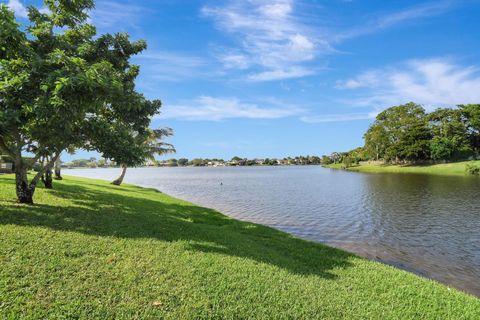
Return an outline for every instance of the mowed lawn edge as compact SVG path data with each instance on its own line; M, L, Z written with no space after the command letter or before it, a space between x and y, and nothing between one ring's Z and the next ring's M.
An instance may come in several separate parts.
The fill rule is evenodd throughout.
M459 176L466 176L475 177L467 174L467 165L470 164L480 165L480 161L464 161L460 162L454 162L441 164L423 165L396 165L384 164L366 163L346 168L345 170L366 173L410 173L427 174ZM337 169L344 169L342 164L333 164L329 165L325 165L324 168Z
M179 319L217 318L228 319L252 318L261 319L480 319L480 299L438 283L386 265L361 258L341 250L300 239L286 233L264 226L232 219L216 211L173 198L158 191L131 185L113 186L104 181L70 177L55 182L53 191L39 188L36 193L34 206L16 205L15 200L14 177L3 175L0 179L0 318L156 319L160 318Z

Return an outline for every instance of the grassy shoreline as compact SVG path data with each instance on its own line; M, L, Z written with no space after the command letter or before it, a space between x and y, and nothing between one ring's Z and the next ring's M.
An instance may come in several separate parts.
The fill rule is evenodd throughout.
M455 162L442 164L426 165L399 165L377 164L362 164L344 169L350 171L370 173L414 173L427 174L444 175L467 176L466 168L467 164L474 163L480 166L480 161L463 161L461 162ZM326 168L337 169L343 169L343 164L333 164L325 166Z
M114 187L103 181L69 177L55 184L55 190L37 189L35 207L14 204L13 176L0 176L0 311L0 315L7 318L45 318L74 317L94 319L167 318L173 319L194 318L242 318L309 319L313 318L334 319L472 319L480 317L480 299L398 269L361 258L347 252L297 238L271 228L229 218L218 212L170 197L155 190L129 185Z

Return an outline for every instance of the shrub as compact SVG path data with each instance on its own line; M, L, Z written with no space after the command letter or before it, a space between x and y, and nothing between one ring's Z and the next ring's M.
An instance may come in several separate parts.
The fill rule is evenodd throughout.
M356 165L358 165L358 160L353 158L349 155L346 155L343 160L343 164L342 168L345 169L352 167Z
M472 163L468 164L467 163L466 169L467 173L471 175L480 175L480 164Z

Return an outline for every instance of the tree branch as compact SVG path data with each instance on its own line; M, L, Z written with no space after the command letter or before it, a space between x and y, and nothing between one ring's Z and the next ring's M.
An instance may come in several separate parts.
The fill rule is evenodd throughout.
M15 153L12 151L10 149L6 144L3 138L1 136L0 138L0 149L3 153L4 152L14 159L15 159Z
M46 171L52 169L54 165L54 164L60 156L61 152L57 152L55 156L46 164L48 165L43 166L35 176L32 180L30 184L30 187L35 187L40 179Z
M40 154L38 154L33 157L35 158L30 159L29 162L29 167L31 167L40 159L42 155Z

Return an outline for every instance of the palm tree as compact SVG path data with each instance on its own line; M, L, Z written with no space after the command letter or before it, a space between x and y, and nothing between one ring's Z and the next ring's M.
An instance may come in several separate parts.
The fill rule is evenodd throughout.
M161 155L169 153L175 153L176 151L173 145L165 142L162 140L166 137L169 137L173 135L173 130L170 128L163 128L159 129L149 129L148 135L142 136L142 140L144 137L143 146L145 156L145 160L155 160L155 155ZM121 185L125 176L128 165L122 164L122 173L117 179L112 182L112 184L117 186Z

